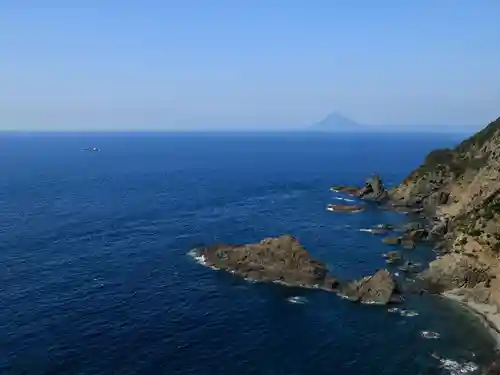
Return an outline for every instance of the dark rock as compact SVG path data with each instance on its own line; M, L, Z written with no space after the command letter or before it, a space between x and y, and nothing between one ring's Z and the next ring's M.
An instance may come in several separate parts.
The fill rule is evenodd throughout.
M364 187L358 191L357 196L363 199L381 202L385 201L389 198L388 193L384 186L382 181L378 175L376 175L367 180Z
M416 231L419 230L423 230L424 228L424 224L421 222L410 222L404 226L406 232Z
M434 222L429 232L429 237L431 240L436 239L442 238L448 231L449 219L447 218L443 218L439 220Z
M401 238L399 237L386 237L382 239L382 242L389 245L400 245L401 243Z
M489 365L487 366L483 372L483 375L500 375L500 359L497 359Z
M479 284L489 285L492 278L490 271L487 266L481 263L476 259L472 257L468 257L462 254L452 253L443 256L431 262L428 268L419 274L419 278L424 281L426 287L430 290L440 292L447 290L458 288L472 288Z
M409 231L403 235L403 240L407 240L415 242L415 241L419 241L427 237L427 231L424 229L416 229L418 230L413 230Z
M386 304L392 302L396 302L400 301L400 289L388 270L379 270L372 276L368 276L356 281L353 281L341 287L340 293L350 300L366 303L381 304Z
M445 204L448 202L450 195L450 193L448 192L441 191L439 194L438 200L438 204L444 205Z
M401 271L407 273L414 272L418 272L420 268L420 264L416 264L410 261L406 261L404 264L397 268Z
M303 246L293 237L289 235L285 235L275 238L266 238L259 243L243 245L233 245L221 244L195 249L198 255L203 256L207 265L232 272L240 276L254 280L271 281L278 281L291 285L312 287L316 286L330 290L338 284L335 279L327 276L328 270L323 262L313 259Z

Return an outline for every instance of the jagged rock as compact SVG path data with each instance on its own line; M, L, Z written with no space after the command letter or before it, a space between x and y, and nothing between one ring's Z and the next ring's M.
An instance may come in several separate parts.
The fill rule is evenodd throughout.
M471 288L481 283L488 285L492 278L488 266L478 261L476 258L456 253L449 253L431 262L428 268L422 272L419 276L427 285L430 290L439 292L457 288Z
M197 255L203 257L205 264L219 268L253 280L272 281L277 281L296 286L316 286L330 290L336 288L338 282L332 276L328 276L328 269L323 262L313 259L304 247L293 237L289 235L283 235L279 237L263 239L260 243L241 245L234 245L220 244L196 249Z
M448 229L449 219L447 218L442 218L434 223L429 232L429 238L432 239L437 239L441 238L447 233Z
M388 270L379 270L372 276L368 276L356 281L353 281L341 287L340 292L342 295L351 300L365 303L384 304L392 302L398 302L400 299L400 289Z
M362 212L364 209L364 207L359 205L352 205L334 204L330 204L327 206L327 210L333 212Z
M358 191L358 197L363 199L375 201L380 202L384 201L388 199L388 194L384 186L382 181L378 175L376 175L367 180L364 187Z
M382 242L389 245L397 245L401 244L401 238L399 237L386 237L382 239Z
M441 191L439 194L438 200L438 204L440 204L442 205L447 203L449 199L450 195L450 193L448 192Z

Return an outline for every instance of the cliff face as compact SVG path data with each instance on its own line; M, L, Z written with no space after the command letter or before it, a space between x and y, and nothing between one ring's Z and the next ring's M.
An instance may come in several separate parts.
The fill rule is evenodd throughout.
M427 215L435 218L435 224L431 231L445 241L448 254L433 262L423 276L436 284L442 289L465 288L474 288L481 289L482 302L490 302L500 307L500 280L495 280L500 271L500 117L482 130L452 149L438 149L428 154L423 164L407 176L402 183L390 191L391 199L397 204L422 208ZM487 290L487 299L483 290Z

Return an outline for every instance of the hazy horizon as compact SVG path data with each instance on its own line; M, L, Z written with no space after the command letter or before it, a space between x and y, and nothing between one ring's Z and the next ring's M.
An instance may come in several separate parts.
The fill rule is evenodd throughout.
M477 130L500 116L500 53L497 48L500 38L496 25L500 12L500 3L485 0L436 3L429 0L412 3L394 1L335 3L320 0L309 6L296 0L256 1L249 4L218 0L206 5L201 1L172 1L168 7L158 0L150 0L142 5L113 1L75 1L70 8L62 1L49 1L42 8L33 1L17 5L11 0L0 5L0 44L7 53L0 55L0 130L17 131L299 131L335 111L374 130L405 132L423 131L464 132Z

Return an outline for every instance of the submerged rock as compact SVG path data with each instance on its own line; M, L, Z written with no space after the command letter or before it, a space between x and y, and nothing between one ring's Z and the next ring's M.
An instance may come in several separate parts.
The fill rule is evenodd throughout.
M369 304L385 304L393 302L397 302L401 299L399 287L391 275L388 270L379 270L372 276L368 276L356 281L353 281L341 287L340 292L342 295L351 300Z
M382 255L386 260L387 263L394 263L401 260L402 258L402 256L400 252L398 251L391 251L386 253L385 253Z
M410 261L406 261L404 264L397 268L401 271L407 273L414 272L418 272L418 271L420 268L420 264L414 263Z
M219 244L196 249L197 255L203 257L206 265L232 272L242 277L255 280L281 282L289 285L313 287L317 287L329 290L334 290L338 284L337 280L332 276L328 276L328 270L324 262L313 259L299 241L290 235L283 235L275 238L265 238L259 243L240 245Z

